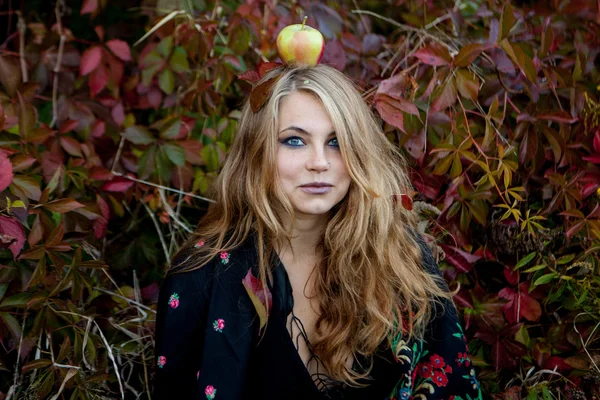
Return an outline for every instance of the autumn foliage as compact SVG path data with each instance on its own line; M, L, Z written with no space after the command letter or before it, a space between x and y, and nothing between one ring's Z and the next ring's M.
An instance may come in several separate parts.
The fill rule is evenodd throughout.
M485 396L500 399L591 399L600 397L600 265L600 75L597 68L600 49L600 11L595 0L576 0L512 3L507 2L375 1L338 2L249 0L245 1L145 1L143 8L133 1L21 2L23 9L0 9L0 21L10 29L0 49L0 390L7 398L143 398L151 389L155 364L152 336L158 289L166 261L193 228L211 200L204 197L224 160L235 134L241 102L252 86L239 76L267 61L277 61L275 38L284 26L301 21L304 16L327 37L323 61L347 73L363 88L365 99L381 117L387 136L403 150L411 167L414 209L422 215L422 230L430 241L450 288L460 288L454 298L463 318L470 349Z

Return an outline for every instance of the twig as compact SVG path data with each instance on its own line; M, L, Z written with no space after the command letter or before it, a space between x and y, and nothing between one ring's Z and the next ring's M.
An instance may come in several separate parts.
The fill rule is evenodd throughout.
M151 400L148 377L148 373L146 361L145 352L142 350L141 354L144 373L144 378L148 400ZM134 291L136 302L140 303L140 296L141 298L140 292L139 283L136 270L134 268L133 273L134 287ZM142 337L141 327L141 323L137 325L138 335ZM138 308L138 315L140 314L140 310Z
M580 313L575 316L573 323L573 326L578 335L579 335L582 346L591 362L597 371L600 373L600 369L587 349L587 341L584 343L583 337L577 328L576 323L577 318L582 315L586 315L591 313ZM592 334L593 334L600 324L599 322L599 325L598 323L592 332Z
M169 260L170 256L168 250L163 234L160 228L160 226L153 211L149 208L147 204L142 201L142 204L148 213L152 220L155 226L155 228L159 236L160 241L164 251L166 260Z
M116 172L114 171L118 161L119 161L121 156L122 150L124 146L125 141L125 137L123 136L122 136L120 141L116 156L115 157L112 164L111 168L111 172L114 173Z
M95 325L108 353L108 358L112 361L115 372L119 385L122 400L125 398L124 389L120 373L119 372L118 366L112 350L112 346L108 342L102 331L96 321L92 317L76 313L65 311L57 311L55 312L66 314L78 316L89 321L91 320Z
M159 194L164 208L176 224L177 225L184 229L185 231L189 233L193 233L193 229L190 228L178 219L177 215L175 213L168 203L164 193L164 189L159 189Z
M369 30L361 15L359 15L359 18L362 26L366 33L371 33L370 28ZM353 0L353 3L356 9L358 10L359 8L358 4L356 0Z
M28 83L28 73L27 66L25 58L25 43L26 25L22 15L20 11L15 11L18 17L18 21L17 25L19 33L19 49L20 63L23 83Z
M13 384L10 388L7 395L6 400L11 400L12 396L13 396L16 389L19 385L18 383L20 375L19 370L19 363L20 359L24 333L23 332L25 328L25 324L27 316L27 311L25 311L21 330L21 334L19 340L19 345L17 354L17 358L15 362L15 368L13 378Z
M141 308L151 313L157 314L156 313L156 311L142 304L130 299L126 297L110 291L100 287L94 287L93 289L109 295L117 297L126 301L131 304Z
M56 3L55 10L58 31L60 38L58 53L56 63L53 70L54 74L53 81L52 100L53 118L50 124L50 127L53 128L56 123L58 119L58 91L59 75L61 71L62 61L64 50L64 46L66 38L63 27L62 22L61 8L62 0L58 0Z
M215 203L215 201L211 199L180 190L171 188L163 185L153 183L148 181L135 178L126 175L116 171L111 171L112 174L140 183L150 186L181 194L202 200L211 203Z
M385 17L373 12L365 10L352 10L353 13L370 15L385 21L405 31L417 33L427 37L436 42L447 48L450 51L454 53L455 49L434 35L430 33L425 29L415 28L411 26L400 23L390 18Z

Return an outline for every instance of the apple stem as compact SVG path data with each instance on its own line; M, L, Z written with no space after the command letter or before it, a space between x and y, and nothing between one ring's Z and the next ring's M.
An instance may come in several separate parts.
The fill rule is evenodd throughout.
M304 30L305 26L305 24L307 20L308 17L306 16L304 16L302 23L301 30Z

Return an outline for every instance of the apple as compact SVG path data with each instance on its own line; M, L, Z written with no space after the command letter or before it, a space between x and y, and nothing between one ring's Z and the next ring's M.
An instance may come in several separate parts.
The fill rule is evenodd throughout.
M282 29L277 38L276 43L279 55L283 62L287 64L294 64L314 66L319 62L323 54L325 43L324 38L320 31L305 24L307 17L304 17L302 24L289 25Z

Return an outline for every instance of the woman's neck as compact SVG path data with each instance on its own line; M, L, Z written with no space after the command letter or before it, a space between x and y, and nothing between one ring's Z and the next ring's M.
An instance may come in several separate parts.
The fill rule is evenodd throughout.
M316 251L322 239L322 235L326 226L327 220L321 216L309 216L307 217L300 217L295 219L290 242L285 242L281 243L281 247L277 249L280 257L284 257L290 260L311 258L316 257Z

